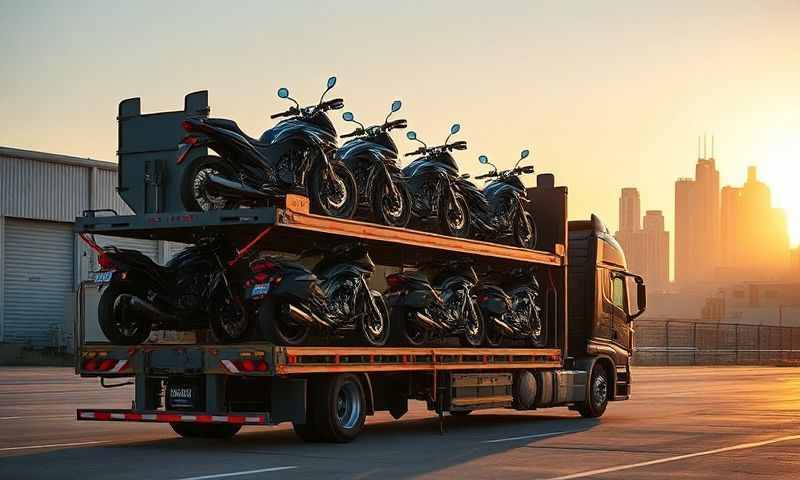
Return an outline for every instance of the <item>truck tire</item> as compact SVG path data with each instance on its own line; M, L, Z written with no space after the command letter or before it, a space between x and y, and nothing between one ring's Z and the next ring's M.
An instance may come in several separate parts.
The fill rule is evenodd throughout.
M473 410L459 410L455 411L451 411L449 412L451 416L461 417L466 416L472 413Z
M607 369L601 364L596 362L593 367L591 377L587 389L586 400L575 407L583 418L596 418L602 416L606 410L609 398L609 385L610 381Z
M169 424L175 432L182 437L187 438L229 438L234 436L241 429L241 425L235 424L217 424L199 423L173 422Z
M338 374L310 379L310 384L308 402L308 409L306 413L306 424L294 424L295 433L304 441L346 443L355 439L362 429L366 418L366 399L362 385L358 377L353 374Z

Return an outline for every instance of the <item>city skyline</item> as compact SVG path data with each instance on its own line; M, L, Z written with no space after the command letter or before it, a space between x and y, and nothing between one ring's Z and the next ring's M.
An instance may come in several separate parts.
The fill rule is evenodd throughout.
M570 218L579 219L596 212L608 225L617 225L617 191L628 185L639 185L643 203L663 209L666 225L673 225L673 185L663 180L691 175L691 158L698 132L713 132L721 184L738 186L745 181L745 166L756 163L763 180L772 187L775 205L786 208L794 246L800 243L800 192L790 179L800 177L800 37L795 33L800 4L774 2L769 9L746 1L663 4L630 1L615 4L506 2L502 8L480 2L442 2L392 7L378 16L370 2L343 1L328 5L314 2L252 3L209 19L206 13L217 5L199 0L191 6L150 2L114 5L103 2L4 2L0 28L0 52L11 75L0 76L0 145L115 161L117 103L124 98L141 96L144 112L174 109L189 91L208 89L213 115L233 119L253 137L274 123L266 117L286 107L274 92L284 85L303 103L316 101L330 73L340 76L334 94L345 99L345 108L369 124L384 117L393 99L403 100L402 116L424 141L440 143L452 123L459 122L469 149L455 155L464 173L484 173L476 158L483 153L502 169L513 165L521 148L530 148L537 172L554 172L558 184L570 187ZM204 42L200 52L186 44L196 40L200 24L227 38L227 42ZM397 142L403 153L414 149L411 143L397 134ZM305 24L314 34L298 39L297 24ZM380 55L364 49L373 42L380 43ZM334 120L341 132L347 131L338 115ZM523 180L533 186L533 175Z

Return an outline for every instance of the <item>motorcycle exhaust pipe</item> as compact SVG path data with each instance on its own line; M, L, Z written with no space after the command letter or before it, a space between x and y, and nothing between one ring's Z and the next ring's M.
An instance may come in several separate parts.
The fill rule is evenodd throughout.
M495 317L493 320L495 324L505 331L508 334L514 334L514 332L513 328L503 321L498 317Z
M440 330L441 326L438 323L428 316L418 311L413 318L427 328Z
M207 187L211 193L223 196L235 197L244 199L257 200L268 199L269 195L256 189L238 182L233 181L224 177L216 175L209 175L206 180Z
M128 294L123 294L119 296L117 301L121 303L123 302L134 311L141 313L147 316L153 321L164 322L174 321L178 319L173 315L165 312L153 304L136 296Z
M289 311L289 316L294 320L300 323L304 324L308 326L323 326L329 328L332 326L317 316L313 314L308 313L290 304L288 307Z

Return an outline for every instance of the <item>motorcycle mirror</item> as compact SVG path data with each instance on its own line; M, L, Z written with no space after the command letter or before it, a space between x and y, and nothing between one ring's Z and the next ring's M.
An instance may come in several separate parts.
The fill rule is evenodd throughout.
M347 121L349 122L354 120L354 116L353 116L352 112L344 112L342 116L343 120Z
M415 131L408 131L406 135L407 139L412 140L417 140L417 136Z
M396 112L400 110L402 105L401 101L400 100L396 100L392 102L391 107L391 112Z
M457 123L452 125L450 131L450 135L452 135L458 133L460 130L460 124Z
M336 82L336 76L332 76L328 78L327 83L327 87L320 98L319 103L320 104L321 104L326 94L335 86Z
M485 155L481 155L478 157L479 163L484 164L488 164L489 162L488 157Z
M284 99L289 98L289 92L287 88L283 87L282 87L278 89L277 94L278 97Z
M529 156L530 152L528 149L523 149L521 153L521 159L527 158Z

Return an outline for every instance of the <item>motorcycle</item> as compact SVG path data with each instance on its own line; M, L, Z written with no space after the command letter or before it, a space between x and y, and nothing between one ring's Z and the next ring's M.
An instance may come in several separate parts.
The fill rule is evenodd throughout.
M407 188L402 179L402 173L397 163L398 149L388 132L397 128L406 128L407 122L403 118L389 122L390 116L401 109L401 103L398 99L392 103L390 111L383 124L367 127L355 120L352 112L345 112L342 117L345 121L357 123L360 127L348 134L342 135L340 138L359 137L344 144L337 152L338 157L354 175L359 193L359 204L363 211L371 212L367 216L382 224L404 228L411 218L411 198Z
M357 206L357 188L353 176L344 164L333 160L337 144L337 133L326 112L344 107L343 99L323 100L336 83L336 77L330 77L327 86L317 105L302 107L290 96L287 88L278 89L278 97L292 101L296 105L270 118L289 117L263 133L259 139L248 137L233 120L196 117L186 119L181 125L189 134L179 145L176 163L183 164L192 148L206 147L219 154L195 157L184 165L180 184L182 202L188 211L202 211L264 205L287 193L299 193L310 197L313 211L332 217L351 218Z
M449 261L425 265L419 270L391 274L386 277L388 288L384 294L392 312L392 330L390 341L392 345L402 344L416 347L421 346L435 339L442 339L449 336L458 336L462 346L480 346L484 339L484 322L475 297L471 292L478 279L474 269L463 261Z
M471 209L471 212L477 212L480 221L472 222L479 227L473 230L475 238L493 241L511 243L518 246L531 249L535 248L537 237L536 225L531 214L527 212L526 205L529 201L526 196L526 190L519 177L523 174L530 174L534 172L534 166L517 167L523 159L528 157L530 152L526 149L522 151L519 159L512 170L498 171L496 167L490 163L487 156L483 155L479 156L479 162L484 165L490 165L494 170L474 178L479 179L488 178L492 179L484 188L482 192L490 208L482 210Z
M389 333L389 316L387 307L380 293L369 288L367 280L374 271L375 266L363 245L353 243L340 245L323 252L323 258L310 270L301 263L268 256L255 260L250 266L254 276L245 283L246 301L257 308L259 330L266 340L280 345L300 345L306 343L309 336L313 331L335 334L349 334L357 331L361 341L369 346L385 346ZM306 259L321 252L309 250L300 257Z
M486 273L472 292L477 296L480 309L486 322L486 342L489 346L496 347L500 346L505 338L525 340L529 345L536 347L544 346L546 339L546 329L541 317L541 310L537 303L539 286L532 267L520 267L507 271Z
M449 138L460 130L460 124L453 124L444 145L429 147L417 137L414 131L407 132L407 139L423 144L418 150L406 154L406 156L422 155L402 169L412 200L412 217L416 225L425 229L425 224L438 221L440 230L443 234L468 239L470 231L470 215L467 201L461 189L461 177L458 172L458 165L450 153L454 150L464 150L468 147L464 140L448 144Z
M98 308L99 327L112 344L133 345L146 341L153 329L166 329L184 331L210 327L217 338L224 343L239 341L249 336L253 325L240 297L233 292L240 292L242 275L228 261L235 257L235 250L220 236L206 238L180 252L162 267L139 251L112 247L99 247L89 236L81 235L83 239L97 252L100 271L96 273L95 283L100 285L102 293Z

